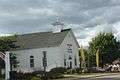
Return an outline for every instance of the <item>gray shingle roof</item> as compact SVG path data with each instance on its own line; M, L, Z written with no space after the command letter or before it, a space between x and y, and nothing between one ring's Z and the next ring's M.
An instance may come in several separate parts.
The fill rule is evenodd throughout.
M64 39L66 35L71 29L64 29L66 30L62 30L62 31L58 33L48 32L44 32L34 33L19 35L17 38L17 43L16 44L21 47L17 48L17 50L29 49L38 48L52 47L59 46L62 42Z

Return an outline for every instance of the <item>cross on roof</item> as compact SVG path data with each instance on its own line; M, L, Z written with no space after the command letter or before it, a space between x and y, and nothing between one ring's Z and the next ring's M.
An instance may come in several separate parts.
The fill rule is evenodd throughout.
M64 26L64 23L61 22L59 17L58 16L56 22L52 23L53 26L55 26L59 25Z

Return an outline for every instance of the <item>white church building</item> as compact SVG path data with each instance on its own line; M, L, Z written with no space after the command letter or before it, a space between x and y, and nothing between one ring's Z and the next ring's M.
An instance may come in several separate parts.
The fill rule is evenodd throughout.
M71 29L67 29L55 28L57 30L55 31L44 32L32 33L20 35L18 35L17 41L17 45L21 46L14 51L12 52L16 54L19 65L17 69L18 71L22 71L27 72L32 71L43 70L43 59L44 55L46 58L46 62L47 70L49 70L56 67L76 68L80 67L79 66L79 45ZM63 25L58 23L60 22L53 23L54 27L58 27Z

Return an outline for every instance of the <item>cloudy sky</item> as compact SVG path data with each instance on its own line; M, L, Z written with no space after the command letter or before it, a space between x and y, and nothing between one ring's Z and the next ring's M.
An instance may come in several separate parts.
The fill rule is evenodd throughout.
M112 32L120 39L120 0L0 0L0 34L17 33L28 33L33 32L48 31L52 29L51 23L55 22L57 17L59 17L60 18L62 22L64 22L67 28L72 28L79 43L84 45L88 45L88 43L91 39L93 37L98 33L101 31Z

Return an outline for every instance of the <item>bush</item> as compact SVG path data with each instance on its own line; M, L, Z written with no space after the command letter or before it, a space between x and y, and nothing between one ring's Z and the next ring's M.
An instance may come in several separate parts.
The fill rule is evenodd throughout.
M67 70L67 69L62 67L59 67L51 69L48 73L48 77L52 79L63 78L64 76L63 75Z
M60 67L56 67L58 68L54 68L50 70L50 73L56 73L54 74L59 73L63 74L68 70L66 68Z
M21 79L25 80L29 80L34 76L36 76L34 74L30 73L17 73L17 80L23 80Z
M70 74L80 74L81 73L81 69L80 68L76 68L74 69L67 69L67 72L65 73Z
M37 77L34 77L30 80L41 80L41 79Z
M81 69L80 68L76 68L76 73L80 74L81 73Z
M36 72L29 73L25 73L19 72L15 74L13 75L15 75L14 79L19 80L31 80L31 79L35 80L40 80L40 79L39 76L40 78L43 73L43 71L34 71ZM38 78L39 78L39 79L38 79Z

